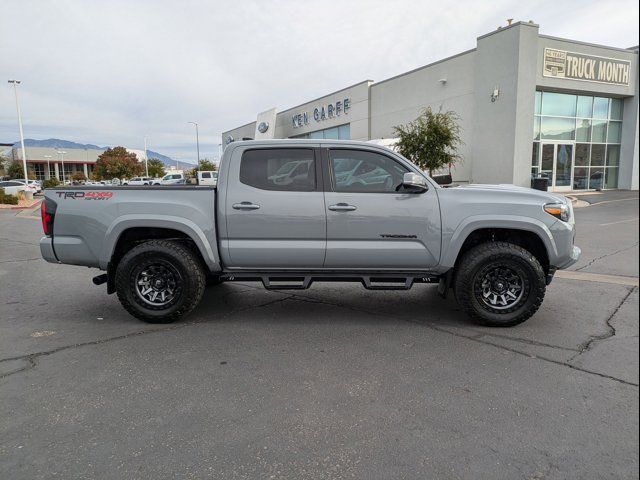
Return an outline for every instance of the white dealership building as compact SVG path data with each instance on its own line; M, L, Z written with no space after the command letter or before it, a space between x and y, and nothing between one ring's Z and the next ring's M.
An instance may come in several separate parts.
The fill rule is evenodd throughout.
M379 82L367 80L283 111L270 110L259 114L256 120L223 133L223 144L246 138L316 138L368 140L393 138L393 127L413 121L424 108L456 112L459 116L464 144L460 150L464 160L452 170L454 182L510 183L529 187L532 176L547 176L551 189L558 191L594 189L638 189L638 47L618 48L547 36L539 34L539 26L531 22L518 22L477 38L476 48Z

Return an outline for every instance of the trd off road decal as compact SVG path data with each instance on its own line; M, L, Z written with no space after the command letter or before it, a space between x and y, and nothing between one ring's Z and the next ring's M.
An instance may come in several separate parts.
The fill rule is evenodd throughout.
M113 196L113 192L109 191L61 191L59 192L55 192L59 198L68 199L101 200L108 200Z

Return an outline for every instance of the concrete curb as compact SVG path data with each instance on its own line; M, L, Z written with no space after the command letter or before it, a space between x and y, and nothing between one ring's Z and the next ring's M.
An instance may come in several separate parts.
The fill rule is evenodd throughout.
M579 199L577 197L569 195L566 195L567 198L570 199L574 208L580 208L587 207L591 204L590 203Z

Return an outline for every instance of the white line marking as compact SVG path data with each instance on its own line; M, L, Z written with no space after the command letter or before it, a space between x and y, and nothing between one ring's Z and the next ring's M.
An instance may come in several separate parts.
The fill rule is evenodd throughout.
M632 200L638 201L638 197L633 197L629 198L620 199L604 201L593 203L592 202L591 206L599 205L617 202Z
M634 219L619 220L621 221L612 222L608 223L600 224L600 226L606 226L613 225L617 224L630 222L637 221L640 219L638 218L632 218Z
M639 281L638 277L629 277L614 275L595 274L595 273L561 270L556 272L556 277L565 279L585 281L604 283L633 286L639 287Z

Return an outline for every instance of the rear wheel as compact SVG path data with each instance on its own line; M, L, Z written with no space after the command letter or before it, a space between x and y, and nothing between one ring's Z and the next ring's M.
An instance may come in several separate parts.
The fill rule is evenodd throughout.
M538 309L544 298L546 287L544 270L538 261L530 252L519 246L505 242L489 242L477 246L466 252L460 261L456 271L454 286L456 298L462 307L475 323L488 326L509 327L523 322L532 316Z
M192 250L177 242L165 240L151 240L143 243L133 248L122 258L117 267L115 281L118 298L125 309L136 318L151 323L169 323L187 314L197 306L203 295L206 277L201 263Z

